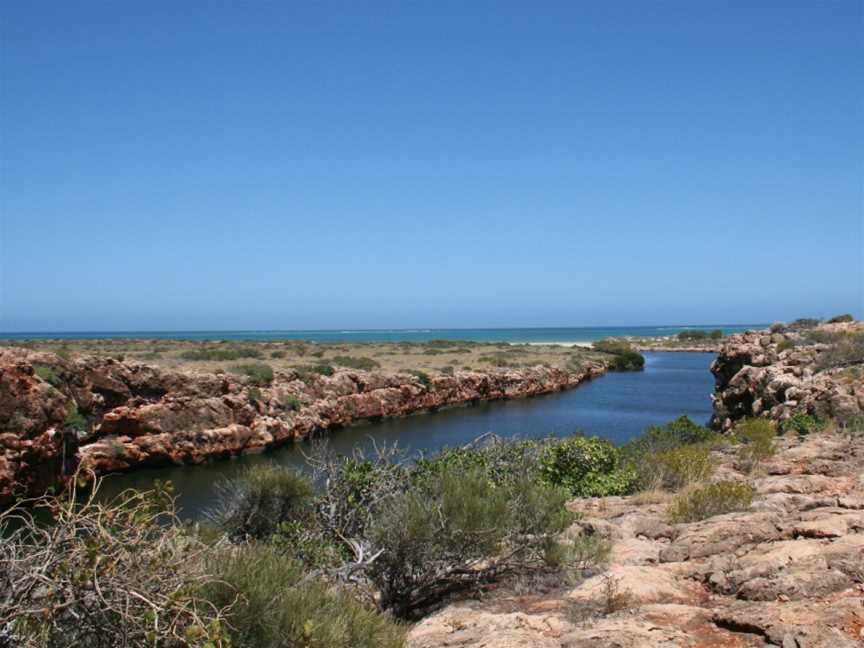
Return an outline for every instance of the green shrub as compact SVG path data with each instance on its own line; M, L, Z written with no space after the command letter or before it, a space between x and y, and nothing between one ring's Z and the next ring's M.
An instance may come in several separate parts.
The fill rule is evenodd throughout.
M63 385L63 381L61 378L52 367L39 365L41 366L34 366L34 371L35 375L55 388L59 388Z
M775 322L771 324L769 329L771 333L785 333L787 329L787 325L782 322Z
M548 559L558 562L565 553L557 549L557 537L574 519L564 506L567 496L565 492L527 478L514 480L508 487L495 487L482 472L449 469L386 502L370 529L371 546L383 549L382 553L370 566L369 575L380 594L380 606L401 618L417 618L439 606L454 593L473 590L503 573L516 573L545 568Z
M346 367L368 371L370 371L381 366L379 362L371 358L365 357L335 356L332 360L334 364Z
M251 363L247 364L237 365L228 368L233 373L247 376L253 385L262 386L268 385L273 382L274 376L273 368L269 365L262 363Z
M748 483L737 481L722 481L685 491L676 496L669 508L668 514L672 522L694 522L727 513L749 509L755 495L755 490Z
M828 320L828 323L845 323L854 321L854 317L850 314L844 314L838 315L833 317Z
M432 380L430 376L425 372L421 370L417 369L409 369L407 372L417 378L420 383L424 386L428 388L432 386Z
M261 390L257 387L250 387L247 392L247 396L250 401L262 401L262 394Z
M805 436L813 432L821 431L825 426L825 422L818 418L809 414L799 412L792 415L791 417L780 422L779 429L781 433L793 432L800 437Z
M643 356L632 348L628 341L612 338L601 340L592 343L594 350L614 355L610 362L610 369L617 371L630 371L643 369L645 360Z
M860 416L854 416L848 419L843 425L844 430L850 433L855 434L859 434L864 433L864 416L858 415Z
M286 352L281 350L276 350L278 351L272 351L269 356L273 359L280 359L285 357L286 356Z
M655 453L646 457L646 466L640 473L640 485L658 485L671 490L676 490L707 479L714 473L718 462L710 456L708 447L704 444L682 445L676 448Z
M814 328L820 324L820 320L813 318L800 318L793 321L787 326L787 330L802 330Z
M85 417L81 415L76 405L73 404L67 414L63 424L64 428L75 430L77 432L85 432L88 428L88 423Z
M633 459L639 456L673 449L685 445L705 443L712 444L721 440L717 433L693 421L686 416L681 416L666 424L651 426L642 435L626 443L622 448L622 452L629 458Z
M283 393L278 398L279 403L286 409L295 411L299 411L302 407L302 402L299 397L293 394Z
M226 621L233 645L249 648L268 648L276 646L288 648L403 648L405 638L405 628L364 606L348 592L331 586L324 582L306 577L301 563L284 557L272 546L248 545L216 554L208 567L219 579L202 589L202 594L218 608L232 605Z
M787 338L780 342L777 347L777 351L778 353L789 349L794 348L795 345L793 341Z
M307 382L319 375L328 376L332 376L335 371L331 365L320 363L321 364L302 365L295 368L301 381Z
M759 463L772 456L777 452L773 442L777 432L775 424L767 418L748 418L736 425L733 431L734 437L742 443L737 455L741 467L746 471L750 471Z
M716 330L712 330L709 334L710 339L715 340L717 340L722 339L723 335L722 330L718 329L714 329Z
M296 471L268 463L251 466L217 485L219 496L215 507L207 512L207 517L234 540L267 539L275 533L280 523L301 519L308 516L308 508L313 491L309 479Z
M700 341L704 340L708 337L708 333L706 331L698 330L688 330L686 331L679 332L677 336L679 340L684 341Z
M599 437L587 437L579 435L547 446L542 454L539 473L542 480L552 485L564 487L575 496L584 497L595 497L626 494L632 490L636 479L635 472L622 463L620 450L609 441Z

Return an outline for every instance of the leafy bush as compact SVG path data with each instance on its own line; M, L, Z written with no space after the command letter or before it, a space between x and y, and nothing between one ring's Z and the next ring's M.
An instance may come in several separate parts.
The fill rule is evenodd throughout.
M782 322L775 322L771 324L769 329L771 333L782 333L786 332L787 328L786 324Z
M247 396L249 400L254 402L262 400L263 396L261 390L257 387L252 386L247 391Z
M344 590L331 588L326 582L306 578L302 564L281 555L271 546L248 545L215 555L209 566L219 579L204 588L203 592L216 608L233 604L228 619L232 645L254 648L282 647L287 648L401 648L404 644L405 628L366 607Z
M700 341L704 340L709 337L707 331L697 330L688 330L686 331L679 332L677 336L679 340L684 341Z
M720 481L705 486L692 489L681 493L674 499L669 508L668 514L672 522L695 522L726 513L745 510L749 508L755 495L755 490L748 483L737 481Z
M285 357L286 356L286 352L281 350L277 350L270 353L270 357L273 359L280 359Z
M847 432L855 434L859 434L864 433L864 416L858 416L850 417L844 424L844 428Z
M370 371L381 366L379 362L371 358L365 357L335 356L332 360L334 364L346 367L368 371Z
M809 414L799 412L792 415L791 417L780 422L779 429L781 433L793 432L800 437L806 436L812 432L818 432L825 428L825 422L816 417Z
M779 343L777 347L777 351L778 353L789 349L794 348L795 345L793 341L789 339L785 339Z
M273 382L274 376L273 368L269 365L262 363L251 363L229 367L230 372L247 376L253 385L264 386L268 385Z
M576 497L594 497L625 494L631 491L635 483L636 477L635 472L623 464L620 450L607 440L599 437L574 436L566 440L548 445L545 449L540 460L540 477L547 483L565 488Z
M854 317L850 314L844 314L838 315L833 317L828 320L828 323L845 323L854 321Z
M765 418L748 418L736 425L733 431L735 438L743 444L738 451L738 460L742 468L747 471L751 470L760 462L774 455L776 451L774 440L777 434L776 426L773 422Z

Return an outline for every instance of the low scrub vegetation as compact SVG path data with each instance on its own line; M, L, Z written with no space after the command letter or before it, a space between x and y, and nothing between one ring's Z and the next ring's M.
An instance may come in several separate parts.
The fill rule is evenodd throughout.
M780 422L779 427L780 433L793 433L801 437L805 436L811 433L821 431L826 427L827 423L821 419L813 415L799 412Z
M755 489L750 485L742 481L727 480L685 490L678 494L670 505L668 512L671 522L695 522L726 513L745 510L749 508L755 495Z
M323 363L304 365L295 367L296 370L300 379L305 382L312 380L318 376L332 376L335 372L334 368L331 365Z
M193 349L181 352L178 356L180 359L192 361L231 361L245 359L258 359L263 357L262 350L252 347L241 347L229 346L226 348L207 348Z
M60 388L63 384L63 380L53 367L41 365L36 365L34 368L35 375L55 388Z
M714 341L719 340L723 337L723 332L719 329L709 331L703 330L689 330L678 333L677 338L682 341L706 341L710 340Z
M828 320L828 323L846 323L854 321L854 317L850 314L842 314L833 317Z
M765 418L749 418L736 425L733 431L734 438L742 444L738 450L737 456L739 467L746 472L750 472L760 463L774 455L776 451L774 440L777 434L777 428L775 423Z
M599 352L611 354L613 357L610 363L610 369L618 371L635 371L643 369L645 360L643 356L634 349L627 341L614 338L600 340L592 343L593 348Z
M274 378L273 367L264 363L249 363L230 367L229 370L233 373L246 376L251 384L259 386L265 386L271 384Z
M332 360L333 363L340 366L368 371L378 368L381 366L379 362L371 358L365 357L339 356L335 356Z

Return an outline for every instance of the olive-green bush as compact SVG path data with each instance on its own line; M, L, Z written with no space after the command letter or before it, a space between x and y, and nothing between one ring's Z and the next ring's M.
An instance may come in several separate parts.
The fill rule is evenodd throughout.
M749 509L755 495L755 490L751 485L740 481L727 480L717 482L683 491L677 495L669 507L668 512L670 520L677 523L682 522L694 522L727 513Z

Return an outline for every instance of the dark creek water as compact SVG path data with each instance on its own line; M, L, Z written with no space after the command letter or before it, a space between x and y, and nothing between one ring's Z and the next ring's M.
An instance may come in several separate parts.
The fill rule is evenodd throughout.
M712 411L710 397L714 384L709 368L715 354L701 353L647 353L644 372L611 373L570 391L526 399L494 402L360 425L335 431L328 435L328 443L336 452L347 454L355 447L372 448L372 441L394 443L412 452L437 450L443 447L462 445L489 431L504 437L523 437L565 436L578 430L622 443L640 434L650 425L664 423L684 413L699 423L707 423ZM148 488L156 478L174 482L182 517L196 519L212 504L215 485L220 479L254 463L271 461L288 466L303 467L303 451L309 444L301 443L276 449L264 454L245 455L234 460L216 461L202 465L152 469L106 477L102 490L105 496L129 487Z

